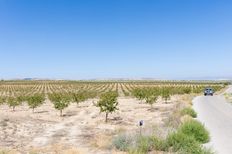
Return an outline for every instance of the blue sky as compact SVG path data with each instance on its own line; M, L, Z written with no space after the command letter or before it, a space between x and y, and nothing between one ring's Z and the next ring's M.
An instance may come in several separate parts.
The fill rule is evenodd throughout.
M232 57L232 1L214 0L74 0L0 0L0 52L1 56L0 65L0 77L5 79L30 77L45 78L83 79L102 78L149 78L172 79L201 79L224 78L232 78L232 65L231 61Z

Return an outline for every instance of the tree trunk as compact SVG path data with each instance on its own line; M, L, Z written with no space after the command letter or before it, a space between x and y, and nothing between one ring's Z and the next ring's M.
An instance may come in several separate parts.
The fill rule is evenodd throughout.
M106 124L108 120L108 112L106 112L105 120Z
M168 101L167 103L168 99L169 98L165 98L165 102L167 105Z
M13 106L13 111L15 111L15 106Z
M33 109L33 114L34 112L34 107Z
M60 115L62 118L62 110L60 110Z

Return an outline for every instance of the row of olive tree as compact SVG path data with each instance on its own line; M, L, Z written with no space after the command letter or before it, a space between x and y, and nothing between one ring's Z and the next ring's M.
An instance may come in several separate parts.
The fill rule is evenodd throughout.
M158 98L161 96L165 101L166 104L167 102L170 98L172 94L170 90L171 89L165 88L137 88L133 90L132 93L133 96L142 101L143 100L145 100L145 102L153 107L153 104L157 102Z
M62 116L63 110L69 106L71 102L74 102L78 104L81 102L85 101L87 99L96 97L96 93L82 92L80 93L72 93L68 94L58 93L53 93L48 96L49 100L54 104L54 108L60 111L60 116ZM105 112L105 122L107 122L109 113L116 112L114 111L118 110L117 105L118 107L118 102L117 100L118 94L119 93L110 91L102 94L101 94L100 98L96 105L96 106L100 108L100 112Z
M14 96L8 97L0 97L0 104L4 104L5 103L11 108L12 108L13 111L15 111L15 108L20 105L24 102L26 102L28 104L29 108L31 108L33 111L34 113L34 109L39 106L42 105L45 100L45 96L41 94L34 94L36 95L26 96L22 96L12 97Z
M144 91L146 94L146 92L151 90L152 91L156 91L156 93L157 93L165 99L165 97L168 98L168 96L167 94L171 95L182 94L199 93L203 92L206 87L211 87L215 90L213 91L218 91L225 87L224 85L195 85L189 86L189 85L187 86L170 86L152 87L134 88L131 92L133 96L135 96L140 99L144 96Z
M60 111L60 116L63 116L63 110L69 106L70 104L70 103L74 102L72 103L77 103L77 105L81 102L82 102L88 99L93 98L97 96L97 94L96 92L82 91L83 92L71 93L53 93L48 95L49 100L54 104L54 108Z
M71 93L53 93L48 95L49 100L54 104L54 108L60 111L60 115L62 116L62 110L67 107L72 102L76 102L77 104L90 98L92 98L96 97L96 93L94 92L87 92L81 91L83 92ZM34 114L35 107L36 108L42 105L45 101L45 95L41 94L33 94L35 95L26 96L22 96L12 97L14 96L8 97L0 97L0 105L6 103L14 112L15 110L15 108L20 105L24 102L28 104L29 108L31 108Z
M63 116L63 110L68 107L71 103L76 103L78 104L90 98L94 98L98 95L94 92L81 91L83 92L71 93L53 93L48 95L48 99L54 104L54 108L60 111L60 116ZM31 108L34 114L35 107L36 108L42 105L45 101L45 95L39 94L33 94L35 95L28 96L8 97L0 97L0 105L4 103L7 103L10 108L15 112L15 108L25 102L28 104L29 108ZM108 120L108 115L113 112L119 109L117 108L118 104L118 100L117 102L118 93L113 91L109 91L104 93L100 95L99 101L97 102L96 106L100 108L100 112L105 112L105 122L109 121Z
M160 97L167 103L171 96L174 95L178 94L180 95L184 94L197 93L203 92L205 86L187 86L189 87L181 86L168 86L164 87L152 87L134 88L131 92L133 96L140 100L145 100L146 103L151 105L152 106L155 102L156 104L157 99ZM213 85L215 86L210 86L216 91L222 90L221 89L225 86L219 85Z

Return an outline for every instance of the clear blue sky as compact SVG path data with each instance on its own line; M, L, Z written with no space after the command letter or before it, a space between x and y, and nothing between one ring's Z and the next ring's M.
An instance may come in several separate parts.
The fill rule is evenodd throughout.
M22 78L27 77L50 78L80 79L103 78L139 78L143 77L167 79L192 79L225 78L232 77L232 1L214 0L72 0L0 0L0 78Z

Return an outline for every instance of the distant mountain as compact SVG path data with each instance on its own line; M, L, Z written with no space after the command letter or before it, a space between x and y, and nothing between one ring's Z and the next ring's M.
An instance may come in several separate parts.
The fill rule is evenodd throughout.
M25 78L21 80L29 80L27 81L32 80L33 80L33 78Z

